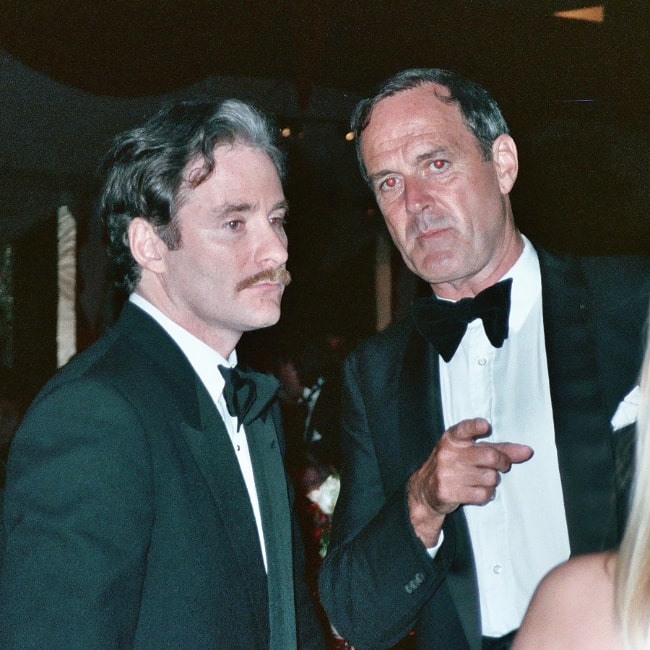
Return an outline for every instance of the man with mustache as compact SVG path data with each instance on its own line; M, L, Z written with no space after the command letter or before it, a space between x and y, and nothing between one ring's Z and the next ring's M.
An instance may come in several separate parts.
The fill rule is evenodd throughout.
M633 417L626 416L625 396L632 395L642 354L641 330L649 293L649 259L558 257L534 246L516 228L509 197L518 173L517 149L496 102L482 87L449 71L434 69L405 70L384 83L375 96L360 103L353 116L359 162L393 239L407 266L430 286L429 295L414 302L412 315L365 343L347 359L344 371L341 492L334 515L332 541L320 575L321 597L334 628L358 650L389 648L415 629L415 646L427 650L508 649L536 586L545 573L570 555L614 547L620 538L626 513Z
M242 101L228 100L216 103L184 102L165 108L143 125L117 137L106 159L106 177L99 206L109 232L112 257L130 296L115 327L55 375L36 399L15 438L8 465L4 520L7 540L0 580L0 647L5 648L254 648L258 650L325 647L304 575L301 542L291 513L292 493L283 468L284 445L276 400L277 379L238 368L235 348L243 332L273 325L279 320L282 295L290 279L287 269L286 202L281 181L285 166L265 117Z

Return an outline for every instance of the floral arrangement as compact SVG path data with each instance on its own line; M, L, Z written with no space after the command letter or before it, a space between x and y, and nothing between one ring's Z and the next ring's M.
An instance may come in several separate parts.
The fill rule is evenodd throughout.
M312 534L318 545L320 558L324 558L326 554L330 539L331 531L331 520L340 491L340 477L336 474L330 474L318 487L311 490L307 494L312 511L313 523Z

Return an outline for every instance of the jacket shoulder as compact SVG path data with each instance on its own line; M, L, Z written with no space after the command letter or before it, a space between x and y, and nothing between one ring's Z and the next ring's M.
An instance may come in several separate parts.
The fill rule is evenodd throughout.
M350 355L350 357L360 360L378 361L402 357L414 330L414 324L411 316L407 316L389 325L386 329L362 341L353 351Z
M602 291L609 292L630 294L639 291L645 291L646 295L650 286L650 257L644 256L602 256L600 257L586 257L578 258L591 284Z
M189 399L194 395L197 378L189 363L178 347L157 325L138 333L136 337L131 336L131 331L122 327L119 323L107 330L95 343L73 357L66 365L59 369L40 391L30 408L35 408L44 400L69 399L69 395L113 395L143 412L154 414L175 409L191 419L196 421L196 399ZM150 343L142 345L143 336L153 339Z

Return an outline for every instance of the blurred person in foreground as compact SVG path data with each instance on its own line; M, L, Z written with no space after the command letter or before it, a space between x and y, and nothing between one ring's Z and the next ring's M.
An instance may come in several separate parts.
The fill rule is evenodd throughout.
M632 498L627 526L618 552L603 552L572 558L549 573L537 588L513 646L515 650L546 650L571 648L577 650L611 650L617 648L624 650L644 650L650 647L650 328L641 372L638 411L634 477L632 487Z
M275 378L237 368L236 346L243 332L276 324L283 292L290 279L287 271L286 202L281 182L284 164L265 117L244 102L229 100L216 103L184 102L165 108L143 125L117 137L107 158L100 212L108 227L112 256L130 296L115 327L56 374L34 401L14 439L8 462L4 520L7 542L0 580L0 648L231 648L254 649L323 648L322 635L304 576L303 553L291 512L292 492L283 468L283 444Z
M384 83L375 96L358 104L352 119L361 169L375 196L390 233L408 268L430 285L432 294L414 301L412 314L360 346L347 360L344 366L341 491L334 514L332 540L319 577L321 599L335 629L358 650L389 648L414 629L416 647L428 650L509 649L537 584L550 569L573 555L616 547L625 523L633 425L622 404L635 386L642 350L641 332L650 290L650 262L646 258L590 259L554 255L532 244L516 227L509 197L518 173L518 152L497 104L484 88L454 73L434 68L403 71Z

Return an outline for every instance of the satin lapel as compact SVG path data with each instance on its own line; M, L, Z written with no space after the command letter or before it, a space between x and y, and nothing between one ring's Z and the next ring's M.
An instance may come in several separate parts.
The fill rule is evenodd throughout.
M542 276L543 313L548 367L555 432L571 549L573 554L612 548L618 543L618 517L616 505L615 474L610 424L602 388L596 351L596 341L586 280L577 260L556 258L538 250Z
M271 639L270 646L271 650L289 650L297 647L293 576L293 554L291 521L287 483L283 460L277 435L277 424L271 412L267 412L265 417L258 418L246 427L246 435L251 456L262 518L268 567L268 587Z
M431 345L414 329L405 352L399 386L399 419L402 462L408 476L418 468L429 455L444 429L440 393L438 357Z
M399 404L401 445L403 462L408 476L423 463L444 431L444 421L440 393L439 357L432 347L414 329L406 350L400 381ZM481 648L480 613L476 576L467 522L461 509L446 518L445 534L455 537L448 542L455 544L454 560L447 575L446 586L453 601L470 648Z
M134 341L136 345L146 353L151 360L151 373L157 376L162 374L171 387L169 399L174 400L176 405L186 419L194 426L200 427L200 417L195 387L196 375L188 360L174 341L156 321L142 310L128 301L124 306L115 327L121 333ZM133 386L132 390L137 391L139 387Z
M182 429L182 433L212 494L226 539L231 543L220 552L231 553L238 563L242 579L247 585L250 596L251 618L254 620L265 614L267 609L266 578L256 524L247 491L232 444L222 420L203 384L196 378L196 389L201 413L202 429L195 429L187 426ZM213 540L218 547L223 544L222 540ZM260 635L259 642L264 645L264 640ZM255 633L261 635L256 628Z
M179 347L151 317L134 305L126 302L115 328L130 338L148 354L152 361L152 373L163 373L171 387L169 399L173 399L183 414L186 423L181 426L180 434L184 438L211 493L223 531L223 539L205 541L216 545L218 552L231 555L239 566L241 578L248 594L251 620L259 620L268 610L267 579L260 547L258 532L248 494L228 433L209 395ZM252 630L256 638L256 647L267 647L267 623L261 623Z

